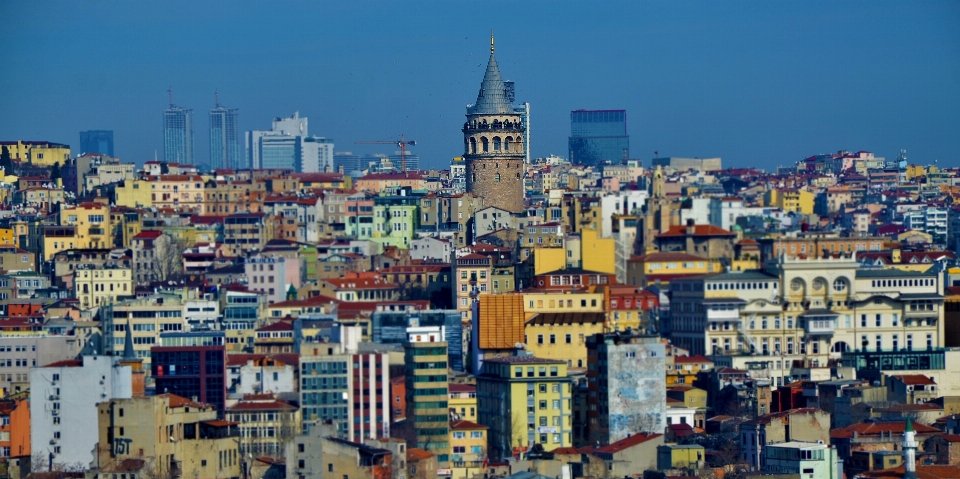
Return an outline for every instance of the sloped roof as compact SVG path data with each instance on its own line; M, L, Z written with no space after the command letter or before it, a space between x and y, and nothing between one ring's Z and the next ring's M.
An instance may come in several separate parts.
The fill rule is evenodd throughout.
M842 439L846 439L853 438L854 432L859 436L868 436L884 434L902 435L906 425L906 421L876 421L872 422L859 423L841 428L833 429L830 434L831 438ZM933 434L941 431L933 427L916 423L912 425L917 434ZM893 440L899 442L899 437Z
M911 374L907 375L892 375L906 385L936 385L936 382L932 379L924 375L920 374Z
M560 325L583 324L602 324L605 320L605 313L585 312L566 312L562 313L540 313L526 321L526 325Z
M662 434L654 434L638 433L608 445L595 449L594 452L613 454L637 445L662 436Z
M476 102L466 110L468 114L494 114L513 113L512 103L507 96L505 84L502 78L494 53L493 45L491 42L491 49L486 70L482 81Z
M450 428L456 430L467 430L488 429L488 426L487 426L464 420L459 420L450 422Z
M682 226L671 226L669 230L656 236L657 238L662 237L704 236L735 236L735 234L729 231L714 225L708 224L704 225Z

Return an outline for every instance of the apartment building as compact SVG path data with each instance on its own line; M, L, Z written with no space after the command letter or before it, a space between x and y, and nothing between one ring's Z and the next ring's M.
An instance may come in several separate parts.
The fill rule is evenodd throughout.
M888 371L912 371L925 366L943 368L943 313L943 282L940 274L890 269L863 269L853 254L822 258L785 257L769 263L764 272L732 272L673 281L670 286L673 296L667 330L676 345L689 349L691 353L711 356L717 366L750 369L756 379L768 378L779 385L804 374L791 368L794 360L806 360L813 365L826 365L829 359L844 359L844 365Z

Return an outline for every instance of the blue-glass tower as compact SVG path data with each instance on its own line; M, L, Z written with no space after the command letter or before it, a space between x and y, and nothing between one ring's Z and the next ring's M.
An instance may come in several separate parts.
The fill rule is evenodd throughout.
M80 132L80 154L99 154L114 157L114 153L113 130L92 130Z
M626 110L577 110L571 112L571 135L569 139L569 159L571 163L589 165L596 165L604 161L610 161L617 163L629 158L629 137L626 132Z

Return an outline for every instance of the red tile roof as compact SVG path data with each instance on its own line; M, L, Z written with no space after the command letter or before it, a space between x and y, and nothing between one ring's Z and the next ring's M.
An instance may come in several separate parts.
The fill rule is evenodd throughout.
M960 466L952 465L926 465L918 464L915 471L917 479L953 479L960 478ZM859 473L857 477L861 477L865 479L900 479L904 477L905 471L905 467L901 465L895 468L887 469L876 471L867 471Z
M674 363L713 363L713 361L706 357L702 355L695 355L691 356L674 356Z
M294 329L293 326L292 321L286 321L282 320L277 322L257 329L256 331L291 331Z
M606 446L595 449L595 452L614 454L623 450L662 436L662 434L653 434L639 433L620 440Z
M842 439L848 439L853 438L855 432L859 437L868 436L878 436L884 434L888 435L892 434L895 436L893 440L899 442L899 436L904 432L906 421L878 421L876 422L859 423L841 428L833 429L830 434L831 438ZM912 425L917 434L929 435L941 431L933 427L914 422Z
M63 360L52 363L45 366L50 368L55 367L80 367L83 365L83 361L80 359L71 359L67 360Z
M417 461L427 459L434 457L434 454L426 450L421 449L417 448L407 448L407 461Z
M450 429L469 430L488 429L488 426L481 425L470 421L462 420L459 420L450 422Z
M936 382L932 379L924 375L920 374L912 374L908 375L893 375L905 385L936 385Z
M695 225L691 227L685 226L671 226L669 230L656 236L657 237L672 237L695 236L735 236L735 234L722 228L708 224L706 225Z
M166 393L155 396L158 397L167 397L169 402L169 406L174 408L185 407L197 407L195 408L212 407L209 404L199 403L178 395L170 393Z
M155 239L163 235L163 231L153 230L145 230L147 231L142 231L133 237L132 239Z
M454 384L449 384L448 389L450 393L465 393L476 392L476 386L471 384L462 384L452 383Z

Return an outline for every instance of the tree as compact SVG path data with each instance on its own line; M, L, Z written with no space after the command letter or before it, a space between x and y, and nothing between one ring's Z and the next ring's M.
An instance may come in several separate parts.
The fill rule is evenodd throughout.
M12 162L9 150L5 144L0 151L0 166L4 171L4 173L9 175L13 173Z
M153 258L151 272L155 281L165 281L182 273L183 269L182 253L186 248L185 240L172 238L167 234L163 234L154 241L153 252Z
M60 163L56 162L51 168L50 173L50 178L52 183L61 178L61 172Z

